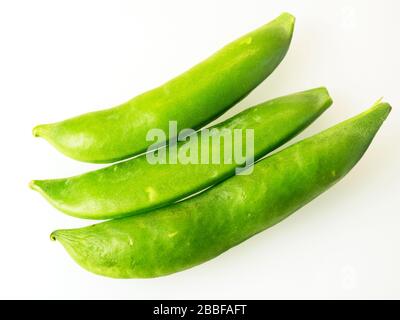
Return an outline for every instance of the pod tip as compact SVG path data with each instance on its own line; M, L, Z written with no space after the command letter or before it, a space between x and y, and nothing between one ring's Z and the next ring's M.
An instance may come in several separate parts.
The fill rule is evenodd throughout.
M57 239L56 235L57 231L55 231L51 233L50 236L50 240L52 241L56 241Z
M392 107L389 103L385 102L381 102L380 105L384 105L386 113L385 111L385 119L388 116L392 109Z
M31 181L30 181L28 185L30 189L34 190L35 191L41 192L42 190L41 185L41 181L43 180L33 180Z
M330 97L329 91L328 91L327 87L323 86L320 86L310 90L312 93L312 91L317 92Z
M32 130L32 133L34 137L39 137L44 136L47 126L42 124L43 125L39 125L35 126Z
M295 20L296 19L295 16L288 12L285 11L281 13L280 16L280 17L284 18L288 18L292 20Z
M33 136L35 137L39 137L40 135L40 124L39 126L35 126L32 131Z
M381 98L370 108L363 112L360 116L370 114L374 114L376 115L376 119L379 119L381 124L387 118L390 113L392 108L390 104L386 102L382 102L383 99Z
M296 20L295 16L287 12L284 12L276 19L282 21L287 27L288 25L288 30L290 34L292 34L294 29L294 27Z
M301 92L302 94L306 93L314 99L316 99L315 103L311 104L314 105L323 111L327 109L332 105L333 101L328 90L325 86L322 86Z
M36 182L35 180L31 180L28 185L30 189L35 190L36 190L37 187Z
M392 106L388 103L383 101L384 98L382 96L381 98L377 100L374 104L371 109L383 109L387 112L385 113L388 114L391 112L392 108Z
M333 103L333 100L330 94L328 89L325 87L320 87L321 92L323 93L323 97L325 98L324 110L325 110L330 107Z

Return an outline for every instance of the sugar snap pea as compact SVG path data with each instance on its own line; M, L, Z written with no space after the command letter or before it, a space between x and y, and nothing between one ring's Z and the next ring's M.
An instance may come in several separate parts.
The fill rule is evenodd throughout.
M167 132L170 119L177 121L179 131L186 128L198 129L217 117L245 96L274 71L284 57L290 44L294 26L294 16L284 13L271 22L229 44L204 61L184 73L161 86L140 95L119 106L82 115L56 123L40 125L33 129L33 134L44 138L61 152L70 157L82 161L98 163L106 163L124 159L144 152L150 144L146 139L147 132L153 128L159 128Z
M319 195L345 176L359 160L367 149L379 128L389 113L391 108L388 103L379 103L363 113L316 135L293 145L255 164L254 172L249 175L234 176L203 193L186 201L145 214L109 221L79 229L59 230L51 234L52 240L59 240L75 261L88 270L97 274L119 278L142 278L162 276L189 268L211 259L255 234L277 223Z
M41 193L53 206L66 213L80 218L101 219L106 219L126 216L156 208L173 202L203 189L234 174L236 167L245 164L244 157L239 164L233 158L232 145L221 140L220 145L211 143L214 138L223 138L227 128L228 135L233 135L234 130L240 129L243 136L246 129L252 129L254 136L254 148L248 156L258 159L282 144L301 131L319 116L330 105L332 101L325 87L314 89L278 98L248 109L212 128L219 129L214 136L204 137L202 131L196 134L197 138L183 143L185 148L190 150L189 143L198 147L198 163L202 155L201 148L208 150L208 164L186 163L168 164L149 164L146 154L112 166L73 177L63 179L35 180L31 182L31 187ZM212 162L211 156L217 153L223 155L226 151L231 158L225 163L223 158L219 164ZM164 152L167 156L169 150L166 148L156 153ZM178 147L178 153L183 148L181 143ZM247 138L242 136L241 140L244 144ZM231 137L231 141L236 142L235 137Z

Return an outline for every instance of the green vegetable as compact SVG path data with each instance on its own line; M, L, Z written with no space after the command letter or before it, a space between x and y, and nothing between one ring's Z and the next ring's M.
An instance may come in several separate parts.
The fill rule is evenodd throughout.
M56 208L70 215L82 218L99 219L106 219L126 216L156 208L173 202L201 190L235 174L235 169L238 165L235 161L226 164L222 158L220 164L214 164L210 158L208 164L197 164L193 163L183 164L149 164L146 154L142 156L102 169L66 179L38 180L31 182L31 187L41 193ZM233 160L233 151L229 143L225 144L223 138L227 128L233 142L238 142L233 135L234 129L242 129L241 142L246 143L245 130L250 128L254 130L254 153L246 156L258 159L287 141L306 127L331 105L332 100L325 88L318 88L275 99L249 109L214 127L219 130L210 138L201 134L205 131L197 133L195 138L178 146L178 153L187 149L191 150L190 146L199 147L197 159L201 160L202 149L207 150L210 157L215 154L222 155L226 152ZM157 151L159 157L163 154L168 155L169 147ZM210 143L215 137L222 141L220 145ZM239 166L245 164L244 158Z
M279 64L287 52L292 36L295 18L288 13L284 13L273 21L229 44L207 59L186 72L161 86L142 94L119 106L109 109L89 113L57 123L41 125L34 128L33 134L44 138L60 151L69 157L82 161L98 163L106 163L127 158L145 152L150 143L145 139L149 129L158 128L167 132L169 120L177 121L179 131L186 128L198 129L217 117L244 97L267 77Z
M71 256L83 267L92 272L110 277L125 278L142 278L162 276L189 268L213 258L257 233L277 223L329 188L347 174L363 155L391 108L387 103L380 103L363 113L312 137L298 143L257 163L252 174L235 176L201 194L186 201L145 214L105 222L85 228L66 230L59 230L52 233L51 238L59 240Z

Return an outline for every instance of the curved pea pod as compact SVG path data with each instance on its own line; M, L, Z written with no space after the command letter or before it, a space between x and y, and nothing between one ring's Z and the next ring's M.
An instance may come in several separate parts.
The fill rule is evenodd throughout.
M53 240L59 240L75 261L88 270L97 274L119 278L142 278L162 276L189 268L213 258L257 233L279 222L332 186L347 174L359 160L367 149L376 133L390 111L390 106L384 102L361 114L312 137L295 144L255 164L252 174L232 177L201 194L186 201L145 214L105 222L85 228L55 231L50 235Z
M164 206L208 187L235 174L237 168L253 162L284 143L304 129L332 104L332 100L325 88L318 88L281 97L248 109L210 129L205 129L187 138L191 140L179 144L176 149L176 154L182 162L174 161L169 155L172 147L156 150L152 155L158 154L156 160L168 160L163 163L153 164L148 154L102 169L69 178L48 180L35 180L31 182L31 187L39 192L56 208L72 216L93 219L107 219L126 216ZM188 157L192 162L187 163L184 152L194 150L194 159ZM239 160L235 152L235 147L241 147Z
M146 136L150 129L157 128L168 131L168 121L173 120L178 123L178 131L186 128L199 129L212 120L216 118L244 97L274 71L285 56L290 44L294 27L294 16L284 13L273 21L229 44L204 61L184 73L161 86L144 93L117 107L90 113L56 123L41 125L34 128L33 134L44 138L62 153L77 160L98 163L108 163L127 158L145 152L149 146Z

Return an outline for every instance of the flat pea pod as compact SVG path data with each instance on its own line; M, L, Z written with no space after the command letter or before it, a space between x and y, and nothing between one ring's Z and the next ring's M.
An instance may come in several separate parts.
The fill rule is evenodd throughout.
M145 214L109 221L79 229L59 230L51 233L51 239L60 241L67 251L77 263L88 270L97 274L119 278L144 278L161 276L187 269L215 257L259 232L279 222L326 190L346 175L359 160L367 149L376 133L392 108L386 103L380 103L365 112L314 136L293 145L257 163L252 174L232 177L201 194L186 201Z
M108 163L127 158L145 152L150 144L145 138L150 129L158 128L167 132L168 122L173 120L177 122L179 131L186 128L198 129L217 117L243 98L273 72L285 56L290 44L294 27L294 16L284 13L271 22L229 44L213 55L184 73L161 86L140 95L117 107L85 114L56 123L40 125L33 129L33 134L44 138L62 153L77 160L96 163Z
M169 148L157 150L158 158L162 156L169 162L155 164L149 163L148 155L144 155L101 169L66 179L35 180L31 182L31 187L39 192L56 208L70 215L81 218L98 219L107 219L126 216L146 211L169 204L210 186L235 174L237 166L245 165L246 158L234 159L234 148L237 144L242 147L241 154L247 149L247 129L251 129L254 140L253 148L248 148L247 160L252 157L256 160L278 147L303 130L331 105L332 101L326 88L318 88L281 97L248 109L208 130L209 136L204 135L204 130L191 136L189 141L180 143L177 147L177 155L181 154L186 150L198 149L195 163L179 162L175 164L168 160ZM219 162L213 162L212 156L223 155ZM207 163L201 162L204 152L207 156ZM238 128L240 134L239 138L234 135ZM229 157L226 162L225 155Z

